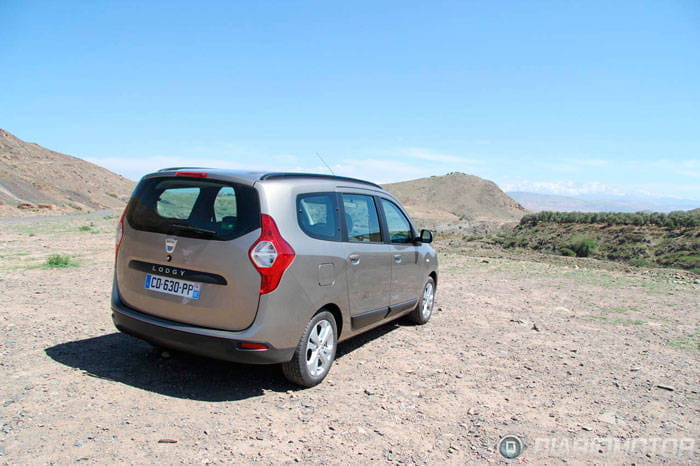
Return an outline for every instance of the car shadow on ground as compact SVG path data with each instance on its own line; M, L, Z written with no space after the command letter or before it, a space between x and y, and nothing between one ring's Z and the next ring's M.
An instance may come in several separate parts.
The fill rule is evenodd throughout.
M138 339L121 333L112 333L96 337L63 343L45 349L45 353L54 360L64 365L82 370L88 376L117 382L166 396L210 402L235 401L263 395L265 391L282 392L301 388L286 382L278 365L246 365L216 360L168 350L171 356L167 358L162 357L162 349L157 349ZM337 355L338 359L399 327L398 323L390 322L338 345Z

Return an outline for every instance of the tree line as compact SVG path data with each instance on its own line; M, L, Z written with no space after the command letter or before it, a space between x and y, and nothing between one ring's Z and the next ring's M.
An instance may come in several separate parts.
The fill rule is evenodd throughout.
M621 212L570 212L544 211L525 215L520 222L520 226L534 226L540 223L557 223L561 224L568 223L591 224L624 225L633 225L637 226L652 225L664 227L700 227L700 212L697 208L695 211L676 211L668 213L650 212L625 213Z

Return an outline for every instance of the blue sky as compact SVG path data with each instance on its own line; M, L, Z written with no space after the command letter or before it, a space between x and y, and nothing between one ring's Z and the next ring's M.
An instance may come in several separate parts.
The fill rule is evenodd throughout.
M251 2L47 2L4 0L0 2L0 125L19 137L65 153L83 157L132 178L159 167L183 164L278 170L326 170L316 154L321 155L336 173L388 182L461 171L493 180L505 189L568 194L647 194L700 199L700 3L696 0L643 1L323 2L305 1Z

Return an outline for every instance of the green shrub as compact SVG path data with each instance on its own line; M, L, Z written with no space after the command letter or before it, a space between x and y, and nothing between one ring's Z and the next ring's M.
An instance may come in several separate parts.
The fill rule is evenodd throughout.
M91 231L91 226L87 225L84 225L79 227L79 231Z
M569 257L576 256L576 253L572 250L568 248L564 247L560 249L560 252L562 256L567 256Z
M53 254L46 259L45 266L51 268L63 268L77 265L68 255Z
M598 246L596 241L592 239L588 238L575 238L565 245L564 247L573 251L577 257L590 257L594 253Z
M635 257L628 260L629 263L634 266L648 266L650 263L648 259L647 258L639 257Z

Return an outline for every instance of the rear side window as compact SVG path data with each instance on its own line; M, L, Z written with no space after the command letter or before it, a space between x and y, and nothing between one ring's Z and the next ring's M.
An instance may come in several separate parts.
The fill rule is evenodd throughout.
M389 236L391 243L405 243L413 241L412 229L409 221L400 209L400 208L390 201L385 199L381 199L381 205L386 221Z
M342 194L345 221L347 232L349 242L382 242L381 234L377 212L373 196L352 194Z
M130 226L138 230L174 235L226 241L241 236L260 227L260 211L258 195L254 188L238 184L212 180L193 179L181 177L169 177L165 178L151 178L142 181L137 187L127 209L126 217Z
M338 222L338 216L337 199L335 193L311 193L301 195L297 197L297 216L299 225L306 234L313 238L334 241L340 241L340 230Z

